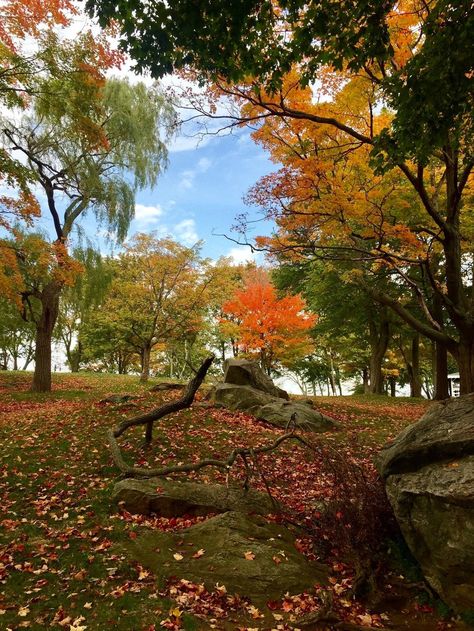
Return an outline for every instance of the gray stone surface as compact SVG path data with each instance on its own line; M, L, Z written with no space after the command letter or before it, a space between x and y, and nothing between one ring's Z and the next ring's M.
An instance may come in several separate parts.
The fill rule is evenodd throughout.
M150 392L168 391L173 390L183 390L186 386L186 384L175 382L160 382L150 388Z
M213 589L217 583L224 585L230 594L236 593L248 597L257 604L263 604L272 599L279 599L286 593L295 594L312 588L315 583L322 584L327 582L328 571L326 566L308 561L294 546L295 537L283 526L268 523L260 516L250 516L234 512L227 512L177 533L149 532L127 545L128 553L142 565L151 569L161 579L173 576L205 584L208 589ZM192 558L199 549L205 552L198 558ZM175 554L181 555L183 559L175 559ZM255 558L245 558L248 552Z
M251 387L278 398L289 400L289 396L287 392L274 384L270 377L265 374L260 367L257 362L244 359L229 359L225 361L224 370L224 383L232 384Z
M378 461L379 469L386 479L386 491L405 539L429 583L447 604L460 613L474 610L474 394L432 405L419 421L402 432L393 443L383 450Z
M229 409L245 411L260 419L264 420L278 427L285 429L294 423L303 430L318 432L325 432L337 427L336 422L322 414L305 403L286 401L280 398L274 397L249 386L229 384L224 383L216 386L214 393L215 403L222 405Z
M418 422L409 426L397 436L395 440L381 451L377 463L379 471L383 477L396 473L414 471L425 464L452 457L459 457L463 455L474 454L474 393L465 396L436 403L432 405Z
M268 495L250 488L246 491L241 487L228 487L217 484L205 484L194 482L184 482L169 480L162 478L151 478L143 480L133 479L125 479L115 484L113 495L114 503L120 503L128 512L148 515L152 513L166 517L175 517L185 515L193 516L224 512L229 510L263 514L274 513L278 511L278 506L272 502Z

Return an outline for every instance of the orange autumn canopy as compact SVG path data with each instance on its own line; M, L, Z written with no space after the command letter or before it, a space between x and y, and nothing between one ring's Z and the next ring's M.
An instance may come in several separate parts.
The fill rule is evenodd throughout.
M292 359L306 354L312 348L308 332L316 323L316 316L305 311L306 305L300 294L279 298L267 273L261 270L256 270L248 275L242 288L236 291L231 299L224 303L222 309L225 315L221 322L221 327L235 338L240 352L250 355L257 355L263 368L268 371L278 362L285 364L291 363Z

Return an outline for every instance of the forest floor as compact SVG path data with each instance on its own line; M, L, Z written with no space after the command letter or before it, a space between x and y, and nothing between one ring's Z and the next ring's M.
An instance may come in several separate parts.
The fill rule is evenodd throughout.
M341 431L310 436L316 447L313 452L287 442L278 452L261 457L253 482L257 488L264 489L263 474L275 497L287 506L293 522L304 525L297 543L305 554L328 564L332 573L324 597L330 596L332 612L340 622L338 626L310 622L321 608L323 599L317 591L272 602L262 611L218 587L212 592L179 578L167 585L158 585L152 574L123 555L120 547L150 528L179 531L201 518L165 518L134 516L111 505L111 490L118 476L106 445L105 430L123 420L180 394L151 392L134 377L96 374L55 374L52 394L29 393L31 374L8 372L0 374L0 628L42 630L50 627L70 631L102 631L113 626L116 630L155 631L162 629L234 629L239 630L353 628L409 629L423 631L466 628L440 603L432 600L396 534L386 543L379 564L378 600L367 605L351 598L355 560L347 550L347 532L353 531L346 519L359 517L344 510L346 499L335 492L334 481L357 472L373 486L378 484L372 460L378 449L407 425L420 417L427 405L426 401L363 396L314 398L315 406L340 422ZM130 463L154 465L192 461L204 456L225 457L235 446L255 446L269 442L283 432L247 415L227 412L200 404L195 405L157 423L153 445L145 455L141 449L143 430L135 429L126 434L121 444ZM113 393L133 394L133 402L121 405L99 403ZM225 481L222 474L207 469L191 476L200 481ZM320 515L321 501L339 507L330 523ZM243 480L244 470L237 466L230 472L235 481Z

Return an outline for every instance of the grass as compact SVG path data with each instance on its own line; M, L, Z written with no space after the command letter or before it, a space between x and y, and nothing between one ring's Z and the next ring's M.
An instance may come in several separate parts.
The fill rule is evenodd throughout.
M74 631L101 631L112 626L117 630L150 631L163 628L204 629L271 628L254 619L244 610L228 619L214 619L213 609L207 616L196 617L178 607L156 580L121 552L125 543L150 527L171 528L165 519L155 521L131 516L117 511L110 501L110 493L117 476L105 442L105 429L176 394L153 393L135 377L98 374L55 374L53 391L47 395L28 392L31 374L19 372L0 373L0 492L3 510L0 520L0 628L42 630L49 627ZM280 432L245 415L194 406L167 419L155 431L155 441L146 459L150 466L188 460L205 455L224 456L236 445L261 443L273 439ZM349 448L367 459L388 439L421 415L427 402L358 396L337 398L316 398L316 407L338 418L344 429L326 438L341 449ZM317 479L317 468L298 447L288 446L277 456L261 460L268 479L283 501L297 505L304 499L316 499L328 490ZM137 430L126 434L122 445L130 463L143 463L142 432ZM131 405L104 405L99 402L112 393L127 393L138 397ZM194 478L205 482L211 480L224 481L221 474L205 470ZM236 468L235 476L242 479L243 471Z

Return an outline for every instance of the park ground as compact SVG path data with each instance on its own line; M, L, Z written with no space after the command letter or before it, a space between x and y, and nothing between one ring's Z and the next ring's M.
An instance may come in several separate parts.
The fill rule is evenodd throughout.
M178 395L174 393L152 393L134 377L97 374L55 374L52 394L33 394L28 391L31 375L27 373L0 372L0 490L2 511L0 518L0 629L51 629L101 631L113 626L116 630L155 631L162 629L329 629L334 627L310 623L329 596L341 629L386 628L419 631L467 628L429 594L395 531L390 534L377 563L381 571L378 580L379 597L368 604L352 598L355 559L347 549L348 538L340 535L352 530L347 518L358 519L357 511L345 513L346 498L336 496L334 481L361 471L372 489L378 484L372 461L378 449L408 424L418 419L426 408L427 401L364 396L313 398L316 407L340 422L340 431L310 438L315 446L314 452L286 442L279 452L260 458L252 482L259 489L269 486L273 495L286 506L292 522L304 525L297 541L302 552L330 565L329 585L324 590L285 598L259 609L227 592L221 584L211 591L178 577L167 585L159 585L151 573L125 555L126 544L148 529L179 530L202 518L167 518L135 516L111 504L111 491L118 474L107 448L106 429L127 418ZM225 456L233 447L265 444L282 432L247 415L212 408L198 398L197 404L157 423L153 445L145 454L141 449L142 429L131 430L121 443L130 463L154 465L192 461L204 456ZM126 404L100 403L112 393L127 393L136 397ZM221 473L206 469L191 477L201 481L226 481ZM321 504L339 508L330 522L320 514ZM236 483L241 482L245 471L237 466L230 473ZM370 492L363 505L370 513L370 501Z

